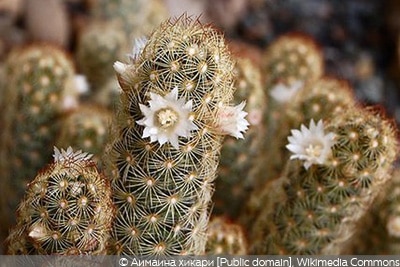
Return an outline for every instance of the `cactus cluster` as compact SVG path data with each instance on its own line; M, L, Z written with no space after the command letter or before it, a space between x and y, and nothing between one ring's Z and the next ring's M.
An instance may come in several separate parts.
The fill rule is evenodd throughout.
M114 253L142 255L201 254L205 251L206 232L214 180L218 164L221 144L224 135L230 133L231 120L236 118L235 108L229 106L234 92L233 81L233 71L234 65L221 34L212 27L186 17L182 17L172 21L167 21L154 31L143 47L137 47L133 62L126 64L119 62L115 65L122 90L122 102L113 141L107 154L109 161L108 169L112 178L112 185L114 200L118 211L114 222L112 235L114 242L112 248Z
M111 226L114 208L112 203L110 186L106 178L98 172L95 162L91 160L91 155L80 151L74 152L71 147L66 150L54 149L54 162L50 164L44 169L40 171L33 181L29 183L26 194L17 211L17 224L11 231L7 241L7 253L12 255L29 254L52 254L67 255L90 254L94 255L105 254L106 250L106 244Z

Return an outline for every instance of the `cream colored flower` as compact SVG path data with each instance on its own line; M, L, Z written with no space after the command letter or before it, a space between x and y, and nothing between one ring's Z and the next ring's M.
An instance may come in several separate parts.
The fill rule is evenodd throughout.
M238 105L233 107L229 106L223 106L218 109L217 117L218 123L217 127L222 133L231 135L237 138L244 138L243 133L248 129L249 123L245 118L248 113L242 110L247 103L243 102Z
M301 81L297 81L295 82L289 86L286 85L282 83L280 83L274 86L274 87L270 92L270 94L274 100L280 103L286 103L292 100L293 98L296 94L303 86L303 82Z
M321 119L316 125L314 121L315 120L311 120L309 128L301 124L301 130L291 130L292 135L288 137L289 144L285 147L289 150L294 154L289 159L297 159L304 160L304 166L307 170L312 164L324 164L328 158L331 154L331 148L334 144L335 133L324 133L324 125Z
M138 124L145 126L142 137L145 138L150 136L150 142L155 142L157 141L162 145L167 142L171 143L173 147L179 149L179 142L178 137L190 137L190 131L199 129L193 122L190 117L190 113L192 109L192 102L190 99L186 104L184 99L178 99L178 88L174 88L171 92L164 96L159 95L154 93L150 93L149 107L144 105L140 104L140 109L145 117L137 122Z

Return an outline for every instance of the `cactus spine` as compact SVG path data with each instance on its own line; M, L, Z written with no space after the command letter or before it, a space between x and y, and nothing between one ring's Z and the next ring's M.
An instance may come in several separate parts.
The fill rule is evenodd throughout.
M6 241L8 254L57 254L66 255L89 254L97 255L106 253L106 243L111 226L114 212L114 208L112 203L110 186L106 178L99 173L94 162L90 159L91 155L80 151L74 152L70 147L67 151L55 148L54 161L41 171L29 185L26 194L17 211L17 224L12 230Z
M132 64L124 64L120 63L115 65L122 90L122 104L119 112L117 129L108 153L109 162L108 169L111 173L113 194L117 209L112 235L113 239L112 252L120 254L149 255L204 254L206 239L206 226L208 221L210 204L223 136L226 132L220 127L226 120L220 120L218 115L225 111L233 96L233 62L226 47L223 36L209 25L203 25L184 16L174 21L167 21L154 31L145 44L143 50L139 49Z
M256 222L256 229L253 233L255 242L251 253L274 254L340 254L355 232L357 224L368 209L384 185L390 178L390 172L397 153L397 141L394 129L386 119L370 110L354 108L341 115L332 119L324 129L335 134L335 143L331 149L331 156L321 164L314 164L306 168L297 161L290 161L284 175L275 182L270 183L270 190L269 202L265 203L269 210L265 209Z

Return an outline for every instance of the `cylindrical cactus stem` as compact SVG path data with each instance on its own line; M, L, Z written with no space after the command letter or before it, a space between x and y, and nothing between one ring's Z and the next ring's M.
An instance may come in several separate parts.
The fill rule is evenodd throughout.
M0 175L4 181L2 192L7 200L6 206L2 206L2 220L9 217L16 208L26 188L27 183L51 158L53 145L59 128L57 118L67 110L78 104L78 95L75 80L76 76L72 61L65 51L50 45L38 44L33 44L26 47L16 48L11 52L5 64L5 75L4 88L1 111L2 131L0 138ZM1 227L8 228L10 223L1 223ZM6 189L7 185L12 188Z
M243 104L233 108L230 103L234 92L233 62L227 49L222 35L209 25L203 25L184 16L176 20L167 21L154 31L142 47L135 49L131 64L124 64L118 61L114 66L117 71L122 89L122 103L117 122L117 127L107 157L110 161L108 168L113 178L112 185L114 200L117 206L117 214L113 229L113 253L123 254L150 255L203 254L205 249L206 232L214 180L218 164L221 144L224 135L229 134L241 137L243 131L247 128L246 113L241 110Z
M226 217L217 216L212 218L207 228L207 238L206 249L205 253L208 255L247 255L247 243L243 229L241 225L230 222Z
M368 209L383 186L390 178L393 163L397 155L398 150L395 130L388 120L370 110L354 108L341 115L334 118L325 126L321 120L317 124L312 120L309 130L302 124L301 131L293 130L287 148L293 152L292 159L300 159L295 161L289 161L286 173L277 180L275 186L280 183L282 187L270 187L270 203L264 203L270 210L264 210L257 220L253 234L254 242L251 253L272 254L340 254L355 232L357 224Z
M104 154L106 145L109 140L109 136L110 132L109 127L111 124L112 116L112 112L101 106L89 104L81 104L79 107L62 117L60 123L60 131L55 143L59 147L66 147L70 146L74 149L82 149L87 152L93 154L93 159L98 165L100 167L102 159L100 157Z
M262 119L266 106L266 99L262 85L260 69L247 58L238 56L235 69L236 75L234 101L238 103L246 101L245 110L248 114L249 127L244 140L236 140L232 137L228 137L224 141L221 152L221 160L218 170L218 178L216 181L216 190L213 199L214 203L213 214L218 215L228 215L231 219L236 220L243 206L249 197L250 193L253 189L254 180L255 160L261 143L265 136L266 130L262 123Z
M66 255L89 254L97 255L106 253L106 244L109 234L114 213L114 208L111 196L111 191L108 180L98 172L95 162L90 159L92 155L79 151L74 152L70 146L67 150L59 150L55 147L54 161L38 173L34 180L29 183L25 197L20 204L17 213L17 224L11 231L6 241L8 254L16 255L21 254L57 254Z

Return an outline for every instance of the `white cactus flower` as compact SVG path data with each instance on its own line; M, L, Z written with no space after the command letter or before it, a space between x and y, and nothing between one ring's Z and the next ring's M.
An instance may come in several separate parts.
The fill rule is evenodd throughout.
M282 83L279 83L276 85L274 87L270 92L270 94L274 100L282 104L291 101L296 94L303 86L303 82L301 81L297 81L288 86Z
M218 109L217 118L218 116L218 123L217 127L222 133L231 135L238 139L243 138L243 133L248 129L249 123L245 118L248 113L242 110L247 103L243 102L238 105L233 107L229 106L223 106Z
M326 134L324 132L324 125L322 120L319 120L317 124L315 124L314 120L311 120L309 128L301 124L301 130L294 129L290 131L292 135L288 137L289 144L285 147L294 154L289 159L297 159L304 160L304 166L307 170L312 164L324 164L327 160L331 154L331 148L335 142L334 140L335 134L330 132Z
M82 152L81 150L75 151L73 151L72 147L68 147L67 150L62 149L60 150L56 147L54 147L54 152L53 156L54 158L54 162L62 162L66 161L73 162L89 160L93 157L93 155L86 152Z
M150 136L150 142L154 142L158 141L162 145L167 142L170 142L174 148L179 149L179 137L190 137L190 131L199 129L193 122L190 115L192 108L192 99L185 103L185 99L178 99L178 89L176 86L171 92L164 96L159 95L154 93L150 93L149 107L142 104L140 104L140 109L144 115L143 119L137 121L138 124L145 126L142 137L145 138Z
M391 216L388 221L386 227L387 225L387 229L390 236L397 237L397 238L400 237L400 217L398 216Z

